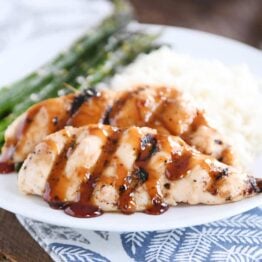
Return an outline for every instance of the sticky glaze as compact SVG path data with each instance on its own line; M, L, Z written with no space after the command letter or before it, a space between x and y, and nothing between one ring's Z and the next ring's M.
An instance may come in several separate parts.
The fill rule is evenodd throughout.
M0 162L0 174L7 174L11 173L15 171L15 168L14 164L6 162Z
M204 112L197 110L191 103L186 100L180 92L172 88L160 87L156 88L144 87L140 87L130 92L130 91L124 92L115 102L110 111L107 118L107 122L111 125L117 126L122 128L126 128L133 125L140 126L146 126L157 129L162 134L173 135L182 137L189 145L194 146L194 140L192 138L201 126L205 126L209 131L211 138L214 136L214 141L218 135L217 131L210 127L206 118ZM232 150L228 144L220 140L220 144L216 143L216 147L219 147L221 152L217 157L218 160L230 165L234 165L235 161ZM210 155L210 153L205 151L202 147L195 146L202 152Z
M113 102L111 93L107 91L100 92L88 91L78 94L73 94L63 97L44 101L34 106L27 111L26 116L18 125L14 136L7 138L3 151L3 155L10 147L15 148L13 155L6 161L10 163L17 162L13 156L18 154L23 160L30 151L24 153L23 149L28 146L28 140L30 139L32 143L32 151L34 145L40 142L40 138L32 142L32 136L31 126L36 125L34 119L38 114L40 110L44 110L48 117L48 123L45 131L41 130L43 139L46 135L62 129L66 125L71 125L75 127L79 127L84 125L98 123L104 123L123 128L129 127L133 125L138 126L146 126L157 129L159 133L180 136L190 145L194 146L193 136L201 126L205 126L209 131L211 138L214 136L214 142L221 152L217 157L218 160L230 165L234 164L234 157L230 147L220 139L217 144L217 132L208 125L204 113L196 109L191 103L184 99L183 95L173 88L161 87L155 88L144 86L129 91L114 93L115 98ZM202 148L196 147L204 153Z
M95 166L89 170L83 167L79 167L76 176L82 178L82 182L80 186L77 202L70 202L66 201L66 194L67 190L70 186L70 181L66 174L66 163L74 151L77 146L76 141L76 136L70 136L65 133L68 137L65 145L62 151L57 157L47 181L43 197L45 201L49 203L51 207L64 210L66 214L77 217L82 217L86 218L98 216L104 213L99 208L93 204L92 198L94 190L98 181L102 184L110 182L101 175L109 162L116 161L117 171L117 179L115 184L119 191L118 209L125 214L133 214L136 210L136 204L134 199L134 195L138 187L145 183L149 195L151 199L151 203L144 212L156 215L164 212L168 209L168 205L164 202L159 185L159 181L160 175L148 167L148 162L157 151L157 138L151 134L141 135L136 128L130 129L128 143L132 144L137 156L130 173L118 159L113 159L114 153L118 146L119 141L123 131L116 129L112 129L106 134L100 127L89 128L89 134L96 135L101 139L106 141L102 149L102 152Z
M79 191L79 198L76 202L72 203L66 201L66 194L67 190L70 186L70 181L67 176L66 171L66 165L68 160L73 153L77 146L76 141L76 136L68 136L66 143L62 151L58 156L51 172L48 178L45 189L43 198L49 203L51 207L63 209L66 214L77 217L92 217L101 215L103 212L92 203L92 199L93 191L106 165L117 146L117 144L120 134L119 130L113 129L109 132L98 127L93 127L88 129L88 135L93 135L97 136L104 141L102 152L94 167L90 169L83 167L78 167L76 176L82 181Z
M230 194L218 192L225 181L232 171L228 166L219 164L211 157L205 156L187 145L184 141L177 137L166 136L156 133L151 129L133 127L126 129L121 129L100 125L93 125L80 129L73 129L67 128L60 132L63 137L64 145L60 152L57 148L56 143L50 138L42 143L47 143L48 150L52 151L56 157L45 186L43 197L53 208L62 209L70 216L88 218L102 215L103 211L96 205L97 201L107 201L107 199L100 199L97 194L103 194L103 188L108 186L115 196L110 205L125 214L131 214L137 211L136 194L142 191L148 196L143 209L146 214L157 215L164 213L169 207L165 199L167 191L172 189L173 184L191 174L195 168L200 168L201 172L206 172L209 177L205 182L204 190L214 195L218 195L230 202ZM100 149L98 154L89 166L85 161L77 163L73 162L83 148L81 142L94 141L94 136L98 138L96 144ZM250 195L259 191L262 183L251 180L247 182L243 195ZM130 155L129 161L121 157L125 149ZM77 181L76 187L72 186L72 181ZM71 160L72 165L66 165ZM69 191L76 193L72 196ZM85 159L84 154L81 160Z

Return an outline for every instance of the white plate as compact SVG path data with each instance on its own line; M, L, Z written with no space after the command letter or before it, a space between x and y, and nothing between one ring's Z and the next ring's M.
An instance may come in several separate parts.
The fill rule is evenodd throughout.
M0 206L10 211L30 218L49 223L64 226L94 230L121 231L131 231L160 230L190 226L209 222L228 217L248 210L262 204L262 195L247 199L239 202L216 206L180 206L171 208L165 213L159 216L155 216L139 213L128 216L120 214L106 214L100 217L89 219L80 219L71 217L66 215L61 211L51 209L41 198L22 195L17 188L16 175L0 175ZM188 53L195 57L218 59L228 64L245 63L249 66L255 75L262 76L262 56L261 52L253 48L240 43L217 36L192 30L173 27L165 27L161 40L172 45L179 52ZM2 55L1 54L0 71L5 73L0 76L0 87L4 83L14 80L38 66L49 59L61 49L67 45L76 34L72 32L73 33L61 34L51 37L39 39L28 44L9 51ZM257 159L255 165L254 172L257 177L262 173L262 159ZM144 25L142 26L153 30L163 28L159 26L152 26Z

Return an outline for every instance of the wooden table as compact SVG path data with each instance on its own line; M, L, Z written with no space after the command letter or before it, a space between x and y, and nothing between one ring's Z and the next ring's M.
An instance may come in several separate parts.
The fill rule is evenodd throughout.
M262 0L251 0L247 1L239 0L151 0L132 0L137 16L138 21L149 23L155 23L172 25L192 28L222 35L242 41L254 46L262 48ZM30 236L18 222L14 215L4 210L0 209L0 261L17 261L22 262L39 261L43 262L52 260Z

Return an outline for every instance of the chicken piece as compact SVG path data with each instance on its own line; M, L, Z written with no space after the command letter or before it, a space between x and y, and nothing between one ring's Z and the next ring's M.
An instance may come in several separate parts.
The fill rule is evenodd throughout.
M48 99L33 106L13 122L8 128L5 134L5 143L2 149L2 155L0 161L7 162L18 163L24 161L27 156L40 141L48 135L64 128L65 126L70 125L77 127L89 124L95 124L103 122L106 110L111 104L111 95L110 91L99 93L93 90L87 90L80 94L71 94L57 98Z
M255 179L233 167L223 164L212 157L204 155L188 145L179 137L160 134L154 129L143 127L130 127L126 129L121 129L105 125L91 125L78 128L68 127L48 136L36 146L33 152L28 156L19 172L18 179L19 188L23 193L42 196L52 207L64 209L67 214L79 217L90 217L100 215L104 211L118 211L129 214L139 211L143 211L150 214L160 214L178 203L199 204L220 204L241 199L253 195L261 190Z
M185 140L189 145L193 146L201 152L205 154L210 155L222 162L229 165L239 165L238 161L233 153L231 147L219 133L209 125L203 111L200 111L190 99L174 88L142 86L126 92L119 94L108 115L108 124L119 127L124 128L134 125L140 127L145 126L156 129L163 134L169 134L179 136Z
M16 120L7 130L5 136L5 144L2 151L2 161L9 162L22 162L33 149L35 145L41 141L45 136L61 129L68 124L74 127L78 127L90 124L96 124L100 123L112 125L122 128L126 128L134 125L141 127L145 126L153 128L164 134L169 134L182 137L187 143L205 154L211 155L220 161L230 165L236 165L237 161L230 146L225 140L214 128L210 127L203 112L199 111L195 105L188 99L174 88L142 86L123 92L114 92L107 90L101 92L97 92L88 90L83 93L79 94L70 95L58 98L46 100L34 106Z

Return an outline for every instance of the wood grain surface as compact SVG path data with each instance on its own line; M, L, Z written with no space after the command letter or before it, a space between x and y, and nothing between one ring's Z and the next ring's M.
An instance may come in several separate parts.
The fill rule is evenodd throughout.
M222 35L233 38L257 47L262 48L262 0L251 0L247 1L241 0L153 0L132 0L137 18L140 22L165 24L192 28ZM4 210L0 209L0 261L17 261L34 262L41 261L41 262L52 261L49 257L21 226L14 215Z
M257 47L262 48L262 0L256 0L185 0L132 0L139 22L154 23L186 27L213 33L221 35L238 40Z

